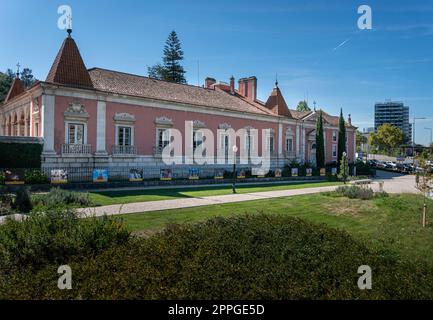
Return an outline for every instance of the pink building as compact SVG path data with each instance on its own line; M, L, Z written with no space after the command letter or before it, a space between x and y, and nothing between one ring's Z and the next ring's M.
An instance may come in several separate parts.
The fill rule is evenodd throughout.
M45 81L38 82L25 91L19 78L15 79L6 100L0 106L0 136L26 136L43 137L43 168L95 168L136 167L155 172L166 166L161 159L161 151L168 142L166 128L175 128L185 135L185 121L193 121L194 129L206 128L214 132L214 147L231 151L230 143L220 131L231 129L259 129L271 129L265 145L270 151L273 168L282 167L294 160L301 162L315 163L315 130L317 111L299 112L289 109L277 84L265 103L257 99L257 78L253 77L239 79L237 89L233 76L228 83L217 82L211 78L206 78L204 87L170 83L141 76L97 68L87 69L74 40L69 35L63 43ZM326 163L337 162L338 117L324 113L325 147ZM355 130L348 116L346 145L349 161L353 162L355 153ZM260 137L257 142L259 155L263 148ZM183 165L176 165L173 170L183 170ZM222 165L206 166L210 170ZM231 168L229 163L222 167Z

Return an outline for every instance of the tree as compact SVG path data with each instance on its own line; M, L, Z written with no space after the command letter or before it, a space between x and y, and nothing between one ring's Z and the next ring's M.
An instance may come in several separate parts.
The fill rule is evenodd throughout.
M346 132L345 121L343 115L342 108L340 111L339 125L338 144L337 154L338 158L338 166L340 166L340 162L342 158L344 152L346 152Z
M16 75L11 69L7 69L6 73L1 73L0 71L0 101L3 101L6 97L8 93L14 79L15 79ZM24 68L21 72L20 74L20 78L25 88L27 88L34 84L36 81L32 73L32 70L28 68Z
M316 164L318 168L323 168L325 164L325 153L323 129L323 118L322 111L320 111L316 121Z
M426 220L427 219L426 215L427 203L426 199L428 194L431 192L432 188L431 184L433 179L432 172L432 168L430 164L432 159L431 155L425 151L417 158L419 164L417 165L421 168L421 172L416 172L416 188L423 193L423 203L422 222L422 226L425 227L427 223Z
M397 127L390 124L382 124L378 129L376 133L371 133L369 137L369 144L379 150L388 152L389 153L394 149L400 146L404 141L404 135L401 129Z
M349 174L349 169L347 155L344 151L340 160L340 171L339 178L343 181L345 185Z
M311 110L308 105L308 103L304 100L302 101L300 101L297 106L296 110L299 111L311 111Z
M183 59L183 52L181 48L181 43L177 36L176 32L172 31L169 35L164 47L163 65L159 63L154 66L148 68L148 73L149 77L176 83L186 83L185 74L186 72L183 67L180 63Z
M24 68L20 74L20 78L25 88L28 88L33 85L36 81L32 73L32 70L28 68Z
M362 151L362 145L367 143L368 141L367 137L365 137L358 129L356 132L356 151L358 152Z

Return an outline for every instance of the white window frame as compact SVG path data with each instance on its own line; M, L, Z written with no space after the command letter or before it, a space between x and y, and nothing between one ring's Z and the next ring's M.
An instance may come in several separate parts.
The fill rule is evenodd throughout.
M156 135L155 140L155 146L158 148L163 148L169 144L170 142L170 137L169 132L170 128L168 127L158 127L157 125L155 132ZM162 146L160 146L159 141L159 132L162 131L163 131L162 138ZM166 136L167 140L164 139L164 136ZM167 142L165 145L164 142Z
M332 133L332 140L333 142L337 142L338 138L338 136L337 131L333 130Z
M134 146L134 126L132 125L120 124L116 124L115 127L115 145L117 146L121 146L117 143L119 143L119 129L122 128L130 128L130 146ZM122 146L124 146L123 144Z
M88 144L87 141L87 122L79 121L65 121L65 144L71 144L69 141L69 126L72 125L83 125L83 144Z
M337 146L338 145L334 144L332 146L332 156L333 158L337 158L338 150ZM335 156L334 154L335 152Z
M294 141L293 136L286 136L285 145L286 152L293 152L294 150ZM289 146L288 141L291 140L291 147L289 150Z

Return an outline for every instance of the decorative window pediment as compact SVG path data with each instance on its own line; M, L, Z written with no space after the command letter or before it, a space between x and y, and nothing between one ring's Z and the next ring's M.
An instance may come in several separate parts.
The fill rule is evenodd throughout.
M68 119L75 120L73 119L85 121L89 118L89 115L85 108L85 106L79 103L71 103L64 113L65 118Z
M293 130L291 128L287 128L286 132L286 136L292 136L293 134Z
M223 123L219 124L218 128L221 129L227 130L228 129L232 128L232 126L230 124L226 123Z
M127 113L116 113L114 116L114 120L117 122L121 122L134 123L136 120L135 116L131 114Z
M163 116L161 117L157 117L154 122L155 124L163 126L173 126L173 120L167 117Z
M246 126L242 129L244 129L249 132L250 131L256 129L252 126Z
M193 123L193 128L196 129L206 128L206 124L203 122L199 120L194 120Z

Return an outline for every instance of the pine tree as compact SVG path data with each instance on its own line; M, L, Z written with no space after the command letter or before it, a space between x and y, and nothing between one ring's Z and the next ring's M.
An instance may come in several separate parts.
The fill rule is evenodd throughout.
M341 160L344 152L346 152L346 132L345 121L343 115L342 108L340 112L339 125L338 144L337 157L338 155L338 167L340 167Z
M36 81L32 73L32 70L28 68L24 68L20 74L20 78L25 88L28 88L33 85Z
M320 111L316 121L316 164L318 168L323 168L325 165L325 156L323 126L323 116L322 111Z
M164 49L163 64L159 64L159 63L154 66L148 68L148 73L149 77L176 83L186 83L185 74L186 72L183 67L180 63L183 59L183 52L181 48L181 43L177 36L176 32L172 31L166 41Z

